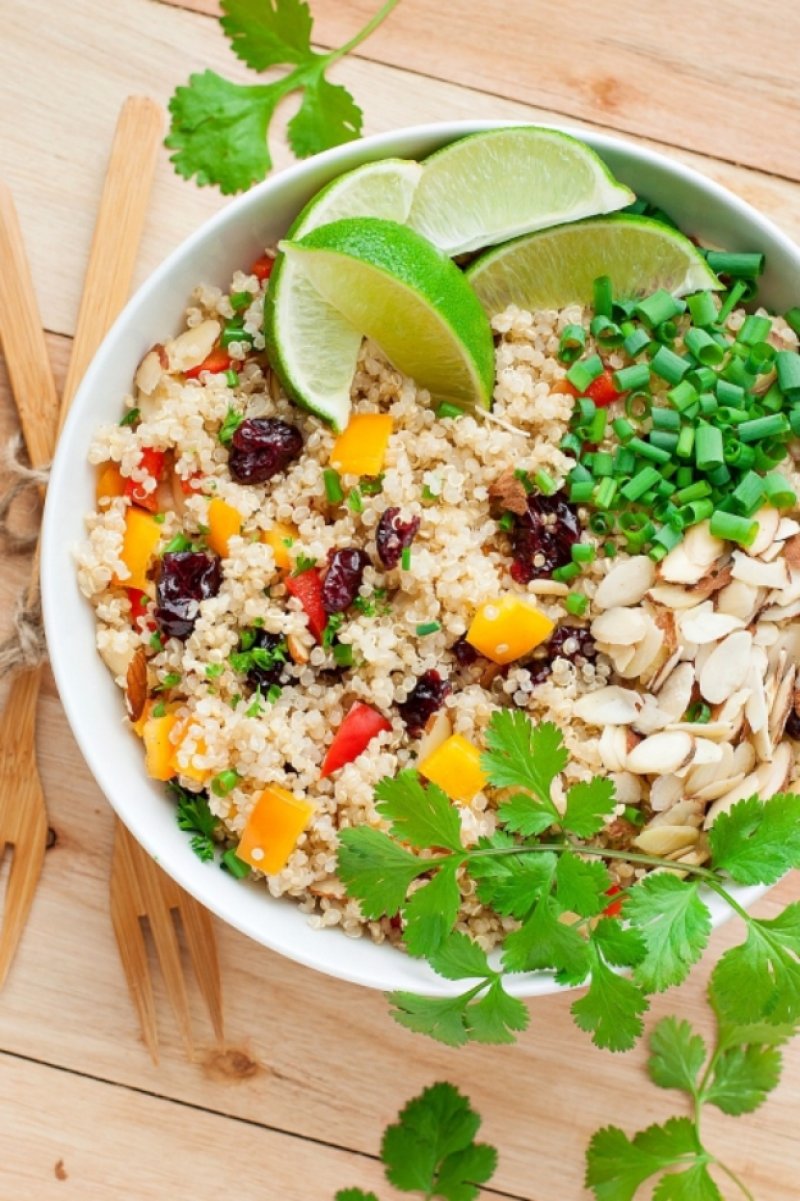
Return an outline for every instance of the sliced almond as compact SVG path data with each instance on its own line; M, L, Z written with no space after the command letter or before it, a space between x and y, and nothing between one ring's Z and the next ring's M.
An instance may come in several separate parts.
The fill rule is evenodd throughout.
M125 699L128 715L131 721L138 721L143 712L147 698L147 655L144 647L140 645L127 666Z
M690 704L695 680L695 673L693 665L687 662L678 664L667 678L657 695L658 708L668 716L669 721L676 721L681 718Z
M736 630L716 646L704 664L699 676L700 691L705 700L715 704L720 704L742 685L746 676L753 642L752 636L747 630Z
M762 647L770 647L774 645L778 642L780 635L779 631L775 623L771 623L764 620L763 610L759 621L753 631L754 645Z
M657 814L646 825L646 829L656 828L666 825L688 825L698 827L700 823L701 807L695 799L685 797L678 800L668 811Z
M667 582L693 585L699 581L706 572L706 565L695 562L688 556L684 540L673 548L658 565L658 574L661 579Z
M624 679L634 679L644 675L650 670L661 651L665 640L665 631L648 615L646 619L647 627L644 637L638 644L634 655L624 669L618 672Z
M640 555L619 561L599 584L594 599L595 608L606 609L617 606L628 606L638 604L653 585L655 578L655 564L648 556Z
M757 733L766 728L768 717L767 702L763 679L757 664L751 664L746 679L746 683L750 693L745 704L745 715L752 733Z
M793 519L782 516L775 537L776 541L785 541L797 534L800 534L800 523Z
M306 664L309 660L309 651L299 636L294 633L290 633L287 637L286 641L289 654L294 663L300 665Z
M758 523L759 528L755 539L748 549L748 555L756 557L761 556L774 541L780 521L779 511L772 507L763 507L754 514L754 518Z
M670 810L682 797L684 793L684 782L674 775L658 776L652 785L649 799L651 809L655 812Z
M206 320L195 326L186 330L166 345L165 349L168 357L169 369L174 372L183 372L199 365L208 357L219 336L221 327L217 320Z
M769 734L774 743L778 742L783 736L785 725L793 708L794 690L796 675L796 667L792 664L789 669L783 676L771 706L769 718Z
M634 839L634 845L646 854L663 856L683 848L688 848L694 845L699 839L699 830L691 826L665 824L655 827L651 827L644 830Z
M760 561L740 551L735 551L733 555L732 577L756 587L762 587L772 589L783 589L789 581L785 561L781 559L771 563Z
M773 591L767 598L767 604L772 605L787 606L800 599L800 565L794 566L785 555L781 561L788 566L788 579L785 585Z
M702 763L696 761L692 764L691 771L687 774L685 784L687 793L693 796L699 791L715 780L736 774L734 770L734 753L730 745L726 743L712 743L718 750L719 756L715 761Z
M418 748L418 762L424 760L448 739L452 733L452 725L447 710L439 710L436 714L432 715L425 727L424 733L420 740Z
M705 828L709 828L720 814L728 811L739 801L755 794L759 795L763 801L768 799L780 790L785 784L789 771L792 753L789 744L783 741L777 746L772 762L760 764L756 770L748 775L729 792L716 800L709 809L704 822Z
M690 560L707 569L718 560L725 550L725 542L710 533L710 521L704 521L688 527L682 543Z
M733 767L736 772L748 774L754 769L756 762L755 752L749 741L742 741L734 748L733 757Z
M796 569L800 567L800 532L790 538L786 543L784 549L784 557L789 566Z
M725 613L738 618L746 624L751 620L759 605L762 594L758 588L739 580L734 580L720 591L716 600L716 608L718 612Z
M659 669L649 685L653 691L658 692L675 669L685 658L683 651L683 645L679 644L671 655Z
M728 614L713 611L710 602L706 603L682 614L679 623L682 635L689 640L699 644L718 641L744 624L741 619Z
M718 592L728 584L732 577L730 563L727 561L713 567L690 591L691 596L698 602L713 594Z
M695 752L695 740L685 733L661 731L643 739L627 756L626 769L639 774L666 775L672 774L691 762Z
M604 729L598 743L598 751L604 767L608 772L618 772L624 770L627 756L627 727L608 725Z
M637 692L614 685L609 685L586 694L578 699L575 703L573 711L578 718L588 724L601 727L609 725L627 725L634 721L642 705L642 698Z
M642 798L642 785L638 776L626 771L618 771L611 773L610 777L614 785L615 794L618 804L627 805L638 805Z
M677 732L686 733L692 736L699 735L705 738L709 738L715 741L722 741L729 740L732 735L732 727L730 723L713 721L706 723L695 723L685 722L671 723L667 728L668 732Z
M570 590L568 585L556 580L551 580L544 579L531 581L527 586L528 591L536 595L562 597L567 596Z
M613 606L598 615L591 624L591 632L596 641L621 646L630 646L642 640L647 632L648 626L646 615L642 609Z
M672 717L661 709L655 698L646 692L643 696L643 706L633 725L636 732L646 735L657 732L670 723Z
M153 393L161 380L164 371L168 365L163 346L154 346L144 357L139 365L135 377L135 383L140 392L148 396Z
M669 584L665 583L656 585L649 590L647 596L655 603L674 610L689 609L696 605L697 599L690 591L676 584Z
M744 708L750 694L748 687L736 691L725 701L716 714L716 722L730 726L730 736L733 740L738 734L744 719Z
M738 773L733 776L728 776L712 781L703 787L696 790L693 794L694 799L706 803L716 800L737 786L745 777L745 773Z

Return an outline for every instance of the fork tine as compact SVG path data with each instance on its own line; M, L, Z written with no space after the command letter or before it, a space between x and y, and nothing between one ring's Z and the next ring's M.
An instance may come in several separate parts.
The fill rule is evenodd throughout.
M47 837L47 823L44 808L27 796L18 796L19 806L35 805L35 812L28 813L26 822L21 823L14 849L6 892L2 926L0 930L0 989L3 986L29 913L44 859Z
M194 1052L188 1001L181 964L180 949L169 899L163 890L160 870L145 852L139 852L136 861L144 908L151 931L169 997L185 1047L190 1058Z
M128 989L138 1016L143 1039L154 1064L159 1063L159 1048L155 1006L143 932L139 919L140 911L138 883L131 855L127 832L117 821L112 859L110 890L110 905L113 928Z
M179 892L178 904L189 952L200 991L206 1003L216 1038L220 1043L224 1042L222 991L217 945L210 913L192 897L185 893Z

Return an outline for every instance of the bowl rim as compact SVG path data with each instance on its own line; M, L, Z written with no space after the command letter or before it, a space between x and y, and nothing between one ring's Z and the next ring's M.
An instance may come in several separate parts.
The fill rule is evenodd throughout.
M240 912L233 892L204 888L188 857L166 856L151 825L115 795L114 764L105 747L98 746L82 713L80 701L85 682L72 679L59 637L58 616L64 579L53 566L57 561L59 504L69 494L69 473L75 466L69 453L81 415L102 378L108 360L135 317L168 281L173 272L220 229L236 226L243 215L257 209L275 189L301 184L333 166L340 168L331 178L364 162L401 154L405 146L435 142L441 146L464 136L512 126L535 126L563 132L582 140L601 155L617 154L677 177L763 235L800 270L800 250L773 222L722 185L693 168L636 142L566 123L517 120L463 119L419 124L383 132L333 148L310 159L294 163L226 204L172 250L133 294L103 340L82 379L61 432L53 462L42 524L41 591L44 622L55 681L69 725L92 775L111 806L146 852L183 888L224 921L267 948L312 969L367 987L385 990L397 987L396 973L384 971L376 954L368 969L347 962L347 956L326 961L290 937L276 937L268 921L257 926ZM450 995L462 991L461 983L445 981L427 968L417 971L419 962L405 956L407 983L427 996ZM548 972L532 972L509 977L508 991L523 998L562 991ZM746 909L769 890L767 886L733 887L731 891ZM715 895L705 895L715 927L729 918L730 912ZM331 933L308 928L312 949L317 936ZM278 901L265 890L259 903ZM176 314L185 306L185 296L176 303ZM343 947L349 944L340 931L335 931ZM107 669L97 654L97 668L105 673Z

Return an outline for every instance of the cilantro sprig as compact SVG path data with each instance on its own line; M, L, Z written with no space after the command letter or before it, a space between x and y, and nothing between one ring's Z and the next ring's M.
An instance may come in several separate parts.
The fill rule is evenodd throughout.
M311 45L313 20L306 0L222 0L221 25L237 57L258 73L285 66L292 69L264 84L235 84L210 70L190 76L188 84L178 87L170 100L171 126L164 144L174 152L170 158L178 173L188 179L195 178L198 185L216 184L225 195L242 191L265 177L273 165L268 144L268 130L280 102L293 92L301 92L301 104L287 126L288 143L297 158L304 158L362 135L362 111L346 87L329 82L327 71L368 37L386 18L399 0L387 0L369 22L344 45L327 53L316 52Z
M546 969L563 985L588 984L588 991L571 1005L575 1022L601 1047L620 1052L633 1046L641 1035L650 995L680 984L704 952L711 930L709 891L721 897L746 924L747 940L724 954L712 975L711 990L717 1011L728 1023L791 1023L800 1020L800 903L771 920L753 918L730 893L730 882L771 883L800 862L800 797L782 793L765 802L755 797L738 802L709 832L710 866L689 865L605 846L599 836L617 805L611 781L600 778L571 785L561 805L552 798L568 759L562 736L551 722L536 726L521 712L499 711L490 720L482 763L491 787L504 790L496 833L468 848L462 843L458 813L444 792L407 769L376 788L377 809L389 829L352 828L340 834L339 875L367 918L401 917L407 950L448 980L465 982L461 993L430 998L403 992L390 997L394 1017L403 1025L449 1044L509 1041L528 1023L524 1005L507 991L507 978L514 973ZM479 900L508 927L496 963L456 927L463 888L470 877ZM619 858L654 869L613 898L622 905L609 908L612 878L607 865Z
M494 1147L474 1141L482 1121L467 1099L450 1083L437 1083L427 1088L404 1107L396 1122L385 1130L381 1147L381 1157L388 1182L396 1189L421 1195L428 1201L438 1198L448 1201L474 1201L478 1196L480 1186L490 1179L496 1169L498 1156ZM336 1201L379 1201L375 1195L356 1188L337 1191Z

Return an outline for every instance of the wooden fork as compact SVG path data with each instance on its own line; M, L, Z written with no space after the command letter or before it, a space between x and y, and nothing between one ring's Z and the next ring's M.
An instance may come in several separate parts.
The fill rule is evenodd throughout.
M6 849L12 849L12 862L7 886L0 940L0 984L2 988L26 923L44 859L47 834L45 803L37 765L35 745L36 710L43 667L39 665L19 671L12 681L0 723L0 861ZM18 410L32 466L44 469L53 457L58 417L58 399L29 267L23 248L21 231L10 191L0 182L0 335L13 398ZM26 609L34 614L38 607L38 552L26 598Z
M175 921L179 917L202 996L208 1007L217 1040L223 1040L222 995L216 943L210 914L168 878L117 821L110 884L112 921L126 979L140 1022L143 1038L154 1062L158 1063L158 1040L153 995L142 923L148 922L169 996L188 1055L193 1053L190 1018ZM163 111L147 98L131 97L125 102L118 122L92 244L65 391L71 397L96 349L128 297L163 127Z

